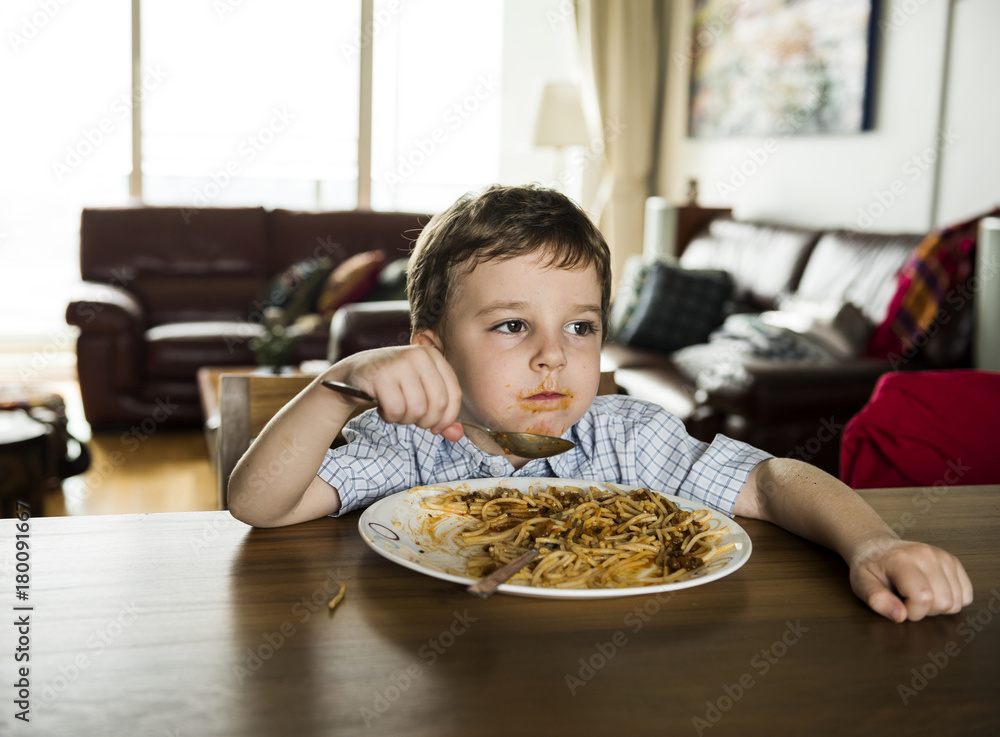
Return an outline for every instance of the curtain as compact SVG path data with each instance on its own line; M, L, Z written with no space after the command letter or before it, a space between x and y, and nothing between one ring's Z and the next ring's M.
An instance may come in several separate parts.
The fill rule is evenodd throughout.
M603 142L602 176L595 199L589 209L610 244L615 277L620 277L625 260L631 255L642 253L645 200L650 193L658 156L660 109L663 98L665 43L664 22L665 4L656 0L575 0L577 31L584 77L584 94L595 102L600 121L596 144Z

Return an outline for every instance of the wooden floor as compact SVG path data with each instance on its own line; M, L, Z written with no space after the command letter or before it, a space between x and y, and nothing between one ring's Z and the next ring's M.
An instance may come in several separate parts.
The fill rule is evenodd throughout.
M73 368L51 369L28 385L7 371L0 371L0 389L15 390L19 387L58 393L65 398L71 433L88 444L93 460L88 472L64 481L62 489L51 493L45 498L44 515L49 516L197 511L217 509L216 477L209 461L205 437L201 429L178 430L158 429L147 435L126 431L92 433L84 417L78 387Z

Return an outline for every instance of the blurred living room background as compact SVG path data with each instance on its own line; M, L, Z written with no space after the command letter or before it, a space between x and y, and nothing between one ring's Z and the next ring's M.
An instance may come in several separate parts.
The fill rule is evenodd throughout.
M90 468L45 495L44 515L215 509L218 486L202 427L91 429L83 414L76 371L77 328L66 322L67 306L80 284L80 216L84 208L161 206L437 213L463 194L496 183L553 185L578 201L599 221L614 252L616 279L630 256L651 252L650 205L680 203L731 211L733 218L813 228L920 234L975 216L1000 204L1000 99L991 86L1000 73L1000 5L992 0L887 0L873 3L868 125L852 133L810 133L792 129L776 135L693 135L691 129L691 63L710 38L691 36L704 2L635 0L626 11L615 0L288 0L276 4L245 0L89 0L10 0L0 11L0 95L6 103L0 122L0 275L0 392L5 400L53 392L65 400L69 431L90 448ZM998 314L978 315L1000 333ZM670 257L670 244L651 244Z

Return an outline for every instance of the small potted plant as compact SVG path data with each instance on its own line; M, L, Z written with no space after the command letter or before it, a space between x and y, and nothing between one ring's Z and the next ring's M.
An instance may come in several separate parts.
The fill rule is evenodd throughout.
M291 324L287 324L285 311L277 307L268 307L263 312L262 333L251 340L250 345L255 354L257 365L270 373L281 373L289 368L291 363L293 348L299 338L315 329L320 324L320 316L313 314L303 315L294 320Z

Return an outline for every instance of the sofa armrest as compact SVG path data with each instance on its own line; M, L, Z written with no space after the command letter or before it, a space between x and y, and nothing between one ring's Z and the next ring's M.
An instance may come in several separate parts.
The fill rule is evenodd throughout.
M729 413L754 418L754 422L776 424L821 416L840 417L854 414L865 404L880 376L892 369L888 362L871 359L858 359L846 362L829 362L809 364L774 361L749 361L744 365L751 382L747 387L721 387L697 396L699 402Z
M82 332L115 334L124 331L141 333L145 328L145 316L143 308L133 295L119 287L91 282L83 282L76 290L67 307L66 320L68 324L79 327Z
M353 303L345 305L336 311L331 321L328 357L331 362L335 362L345 357L364 350L390 346L408 345L410 338L410 318L409 305L406 300L394 300L390 301Z

